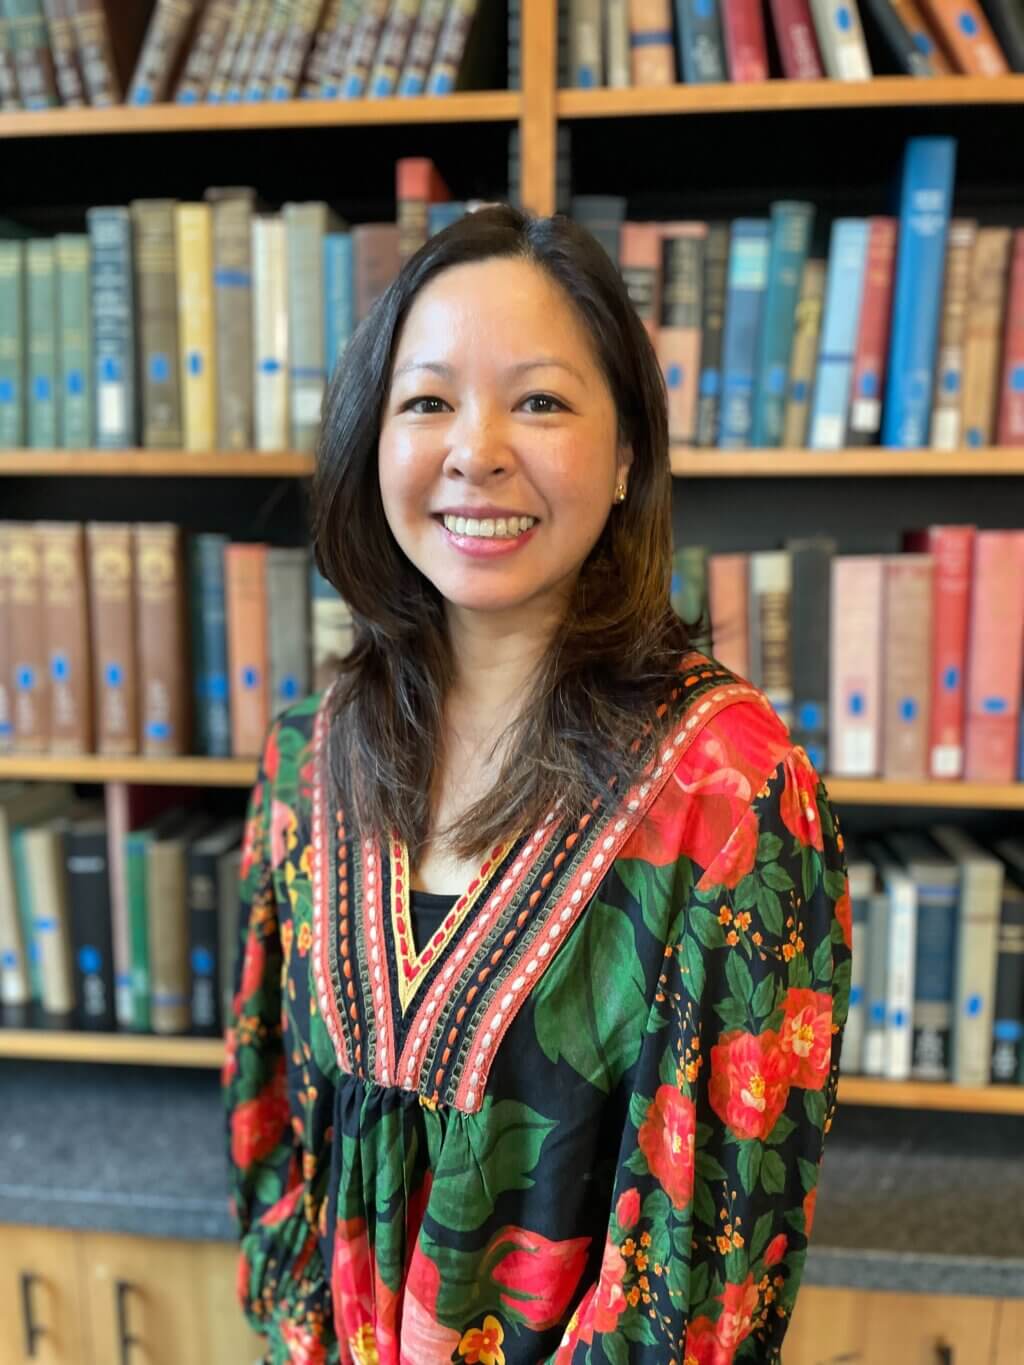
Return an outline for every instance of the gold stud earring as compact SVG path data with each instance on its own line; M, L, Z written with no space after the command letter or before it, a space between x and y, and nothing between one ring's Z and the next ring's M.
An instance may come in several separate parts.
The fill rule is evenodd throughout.
M624 483L620 483L616 486L614 498L615 503L620 504L625 501L626 493L626 487Z

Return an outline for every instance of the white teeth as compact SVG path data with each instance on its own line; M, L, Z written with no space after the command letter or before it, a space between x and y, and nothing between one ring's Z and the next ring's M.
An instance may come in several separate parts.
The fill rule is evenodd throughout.
M469 536L479 536L480 521L476 518L466 518L465 534Z
M457 534L464 534L466 530L466 519L463 517L457 517L455 520L455 529Z
M488 538L493 538L495 531L495 523L493 519L488 518L480 521L478 533L481 537Z
M531 517L484 518L480 519L444 514L442 522L448 531L458 535L472 536L479 538L515 538L536 525L536 519Z
M495 522L494 534L499 537L504 537L509 534L508 527L508 520L505 518L498 518Z

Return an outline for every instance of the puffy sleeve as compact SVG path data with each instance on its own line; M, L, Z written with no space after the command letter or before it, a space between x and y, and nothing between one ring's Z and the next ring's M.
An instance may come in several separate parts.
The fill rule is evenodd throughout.
M330 1303L318 1243L310 1178L315 1164L304 1152L302 1119L291 1114L286 1059L286 1030L290 1025L290 1002L282 988L290 930L286 895L279 899L270 816L282 808L272 789L279 760L277 727L270 730L248 805L240 869L240 915L231 1012L226 1032L226 1058L222 1079L226 1113L232 1209L241 1241L237 1287L239 1300L251 1325L268 1338L268 1363L288 1362L300 1346L313 1351L330 1339ZM327 1362L327 1354L316 1354L316 1360Z
M788 748L706 868L684 855L676 863L663 967L648 1019L620 1153L599 1280L586 1291L553 1358L553 1365L662 1365L671 1359L693 1365L777 1362L803 1272L812 1227L824 1139L835 1108L842 1031L849 1004L851 917L841 835L823 785L801 748Z

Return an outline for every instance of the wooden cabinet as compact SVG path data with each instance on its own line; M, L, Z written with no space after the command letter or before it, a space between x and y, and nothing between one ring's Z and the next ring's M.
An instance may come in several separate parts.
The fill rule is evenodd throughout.
M236 1249L230 1245L4 1226L0 1230L0 1359L6 1365L118 1365L124 1358L129 1365L251 1365L262 1358L261 1340L248 1329L235 1296ZM43 1330L35 1339L35 1355L28 1355L27 1322ZM25 1305L21 1276L31 1275L28 1310ZM122 1339L132 1343L126 1357L122 1353Z

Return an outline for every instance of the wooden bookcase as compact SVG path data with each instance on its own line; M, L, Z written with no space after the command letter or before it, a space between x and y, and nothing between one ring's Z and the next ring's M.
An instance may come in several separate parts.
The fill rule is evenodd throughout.
M983 118L1024 132L1024 77L920 79L884 76L863 83L773 81L756 84L635 89L559 90L557 86L557 0L522 0L522 90L463 93L441 98L317 101L257 105L84 109L0 114L0 140L33 176L9 176L3 213L34 202L35 193L53 204L52 157L67 166L73 157L103 169L89 202L122 202L156 190L155 170L139 185L140 168L194 154L205 183L243 183L267 139L298 154L293 166L273 172L273 185L343 203L363 167L358 158L346 163L340 182L308 160L336 144L351 158L365 138L385 136L365 157L431 153L435 137L469 157L497 155L498 140L483 138L486 130L519 128L519 200L532 211L549 214L557 207L558 129L595 120L616 139L670 137L684 147L698 124L702 140L727 128L730 149L750 141L752 157L781 119L787 136L825 116L857 128L880 115L894 148L910 132L935 129L943 117ZM204 497L234 478L246 480L237 492L303 481L312 473L312 457L299 453L192 454L173 451L18 451L0 451L0 497L7 516L81 516L81 489L98 480L117 492L118 515L170 515L157 490L199 479ZM986 483L1013 490L1008 524L1024 525L1020 496L1024 450L991 449L950 453L854 449L833 453L790 450L723 453L696 450L676 451L677 493L720 482L723 499L752 479L794 508L821 482L862 489L912 481L912 505L928 517L934 489L955 483L966 502ZM256 765L251 760L194 758L168 760L2 755L0 777L100 783L113 780L245 789L253 780ZM204 1067L220 1066L220 1040L2 1030L0 1056ZM940 808L982 812L1024 810L1024 784L896 783L832 779L828 787L838 806ZM1000 1087L981 1089L889 1083L851 1076L840 1085L845 1103L1024 1114L1024 1088ZM830 175L804 183L805 196L830 202L845 172L835 165ZM602 189L618 193L620 165L609 159ZM746 167L735 166L736 212L742 212ZM494 186L503 183L504 165L490 166ZM1007 169L1018 141L1005 136ZM1024 200L1024 177L1009 198Z

